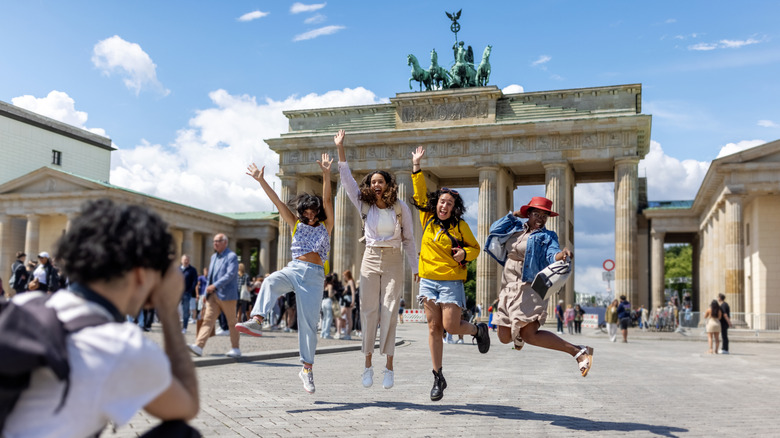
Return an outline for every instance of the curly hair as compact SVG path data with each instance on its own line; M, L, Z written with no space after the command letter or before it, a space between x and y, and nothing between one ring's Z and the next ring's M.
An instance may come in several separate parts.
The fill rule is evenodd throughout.
M298 220L307 225L309 220L305 218L303 214L306 210L312 210L316 212L316 217L317 222L322 222L326 220L327 216L323 204L322 196L303 193L297 196L288 202L288 205L297 212Z
M394 205L397 200L397 195L398 187L394 177L388 172L381 170L377 170L367 174L362 180L359 186L359 200L367 204L372 205L376 203L376 197L375 193L371 188L371 180L374 174L380 174L383 178L386 184L386 188L382 196L382 198L387 205L390 206Z
M99 199L86 202L82 207L80 215L72 221L70 228L56 243L54 253L60 267L71 282L87 283L97 281L108 281L119 278L134 268L150 268L165 274L175 255L172 235L167 231L168 225L154 212L144 207L136 205L118 204L109 199Z
M451 191L445 192L440 189L433 192L428 192L426 196L427 198L425 205L420 205L412 198L412 203L418 210L433 214L434 222L436 224L443 228L447 229L452 226L458 224L461 220L466 211L466 208L462 198L459 194L452 193ZM436 207L440 196L445 193L448 194L454 198L454 204L451 215L447 220L441 220L436 212Z

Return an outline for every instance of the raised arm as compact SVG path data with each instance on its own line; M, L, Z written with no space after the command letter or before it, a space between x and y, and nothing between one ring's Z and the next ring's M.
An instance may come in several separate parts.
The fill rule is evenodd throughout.
M334 143L336 144L338 151L338 156L339 162L346 162L347 160L344 148L344 142L346 134L345 130L341 129L334 137Z
M297 221L297 218L288 207L278 196L264 178L264 166L259 169L253 162L247 169L246 174L250 176L257 181L258 181L268 197L276 206L279 211L280 215L290 227L294 227Z
M316 160L322 171L323 185L323 205L327 218L324 222L329 234L331 233L334 225L334 214L330 170L333 159L330 158L328 153L323 153L321 159L322 160Z
M413 169L413 173L419 172L421 169L421 160L425 153L425 149L421 146L418 146L415 151L413 151L412 155Z

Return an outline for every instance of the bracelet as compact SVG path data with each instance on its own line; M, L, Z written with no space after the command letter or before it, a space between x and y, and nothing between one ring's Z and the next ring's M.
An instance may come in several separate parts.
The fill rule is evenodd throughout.
M418 169L420 170L414 171L412 173L413 175L418 173L422 172L422 169Z

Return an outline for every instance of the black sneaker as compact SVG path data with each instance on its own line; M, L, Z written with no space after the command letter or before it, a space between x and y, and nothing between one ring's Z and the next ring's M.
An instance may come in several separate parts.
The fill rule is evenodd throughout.
M447 385L446 381L443 376L441 367L438 372L434 370L432 371L434 375L434 383L430 395L432 401L440 401L443 397L443 392Z
M483 354L488 353L490 346L490 339L489 330L485 322L477 324L478 333L473 337L477 339L478 348L479 352Z

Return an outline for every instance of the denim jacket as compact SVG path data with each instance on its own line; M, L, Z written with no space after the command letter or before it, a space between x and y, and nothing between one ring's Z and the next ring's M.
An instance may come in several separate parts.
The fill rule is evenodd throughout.
M532 281L537 273L555 261L555 256L560 250L557 233L543 228L533 232L528 238L526 254L524 260L521 281L526 282ZM512 235L523 231L526 222L516 217L511 212L492 224L485 244L484 251L489 254L501 265L505 265L507 254L506 243Z

